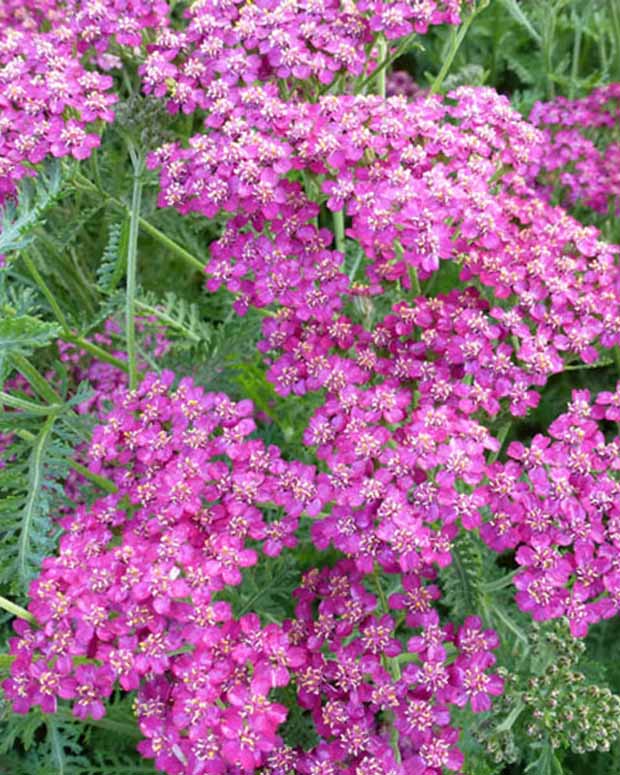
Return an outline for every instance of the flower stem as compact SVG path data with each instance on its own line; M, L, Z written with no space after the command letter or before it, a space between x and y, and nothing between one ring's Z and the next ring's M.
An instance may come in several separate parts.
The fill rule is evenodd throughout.
M90 342L83 337L75 334L71 330L68 321L49 287L33 262L26 252L22 252L21 256L25 264L40 290L47 300L54 314L62 328L59 338L67 342L75 344L99 359L112 365L126 372L128 368L125 362L108 353L100 347Z
M29 623L34 624L35 620L34 616L28 611L4 597L0 595L0 607L14 616L29 622Z
M385 70L399 57L406 52L413 43L418 34L413 33L404 40L404 41L392 55L388 57L386 56L368 76L359 84L355 90L356 95L364 92L364 90L373 80L377 78L380 73Z
M141 216L138 219L140 228L155 239L190 266L193 269L204 273L205 263L192 254L162 232ZM92 193L96 193L102 196L112 205L126 213L130 213L129 208L122 201L99 188L87 178L79 173L74 177L79 183L88 189Z
M423 294L418 276L417 270L414 266L408 265L408 272L412 290L415 297L423 296Z
M445 79L448 74L456 56L473 21L480 11L488 6L489 0L483 0L479 7L472 10L456 33L455 28L451 28L450 48L441 68L430 88L430 94L434 94L438 93Z
M399 764L402 762L399 741L399 732L394 723L394 715L392 711L388 711L386 714L390 729L390 742L395 761ZM401 677L401 672L398 657L391 658L383 654L381 657L382 664L395 681L400 681ZM373 576L374 581L382 611L386 614L390 612L388 601L382 585L379 569L375 568Z
M512 421L507 421L499 430L497 436L497 440L499 444L498 449L490 455L488 462L490 464L496 462L503 449L506 439L511 429L512 425Z
M70 330L68 322L53 293L38 270L38 269L26 251L21 251L21 257L33 278L50 305L51 308L58 321L64 330Z
M11 360L16 369L25 377L36 392L42 399L54 405L60 405L64 402L59 394L53 389L49 383L24 356L17 354L12 354Z
M514 576L522 569L520 568L515 570L495 581L482 584L482 588L484 592L491 592L498 591L507 587L513 583Z
M333 212L333 219L336 250L340 252L344 255L346 250L345 241L344 214L344 209Z
M386 94L386 75L387 65L379 67L377 71L377 94L385 100ZM378 59L381 64L388 61L387 53L388 53L387 43L383 35L380 35L377 42L378 55Z
M42 405L14 396L3 391L0 391L0 403L15 409L32 414L41 416L45 416L56 413L62 409L62 405Z
M158 241L178 257L183 260L195 270L205 273L205 263L190 253L150 223L141 217L139 221L140 228Z
M74 460L69 459L68 462L71 467L85 478L105 491L109 493L113 494L118 492L118 488L110 479L94 473L85 466Z
M124 361L110 354L106 351L82 337L73 334L69 332L64 332L60 338L68 342L75 344L101 361L108 363L125 372L128 372L128 364Z
M136 388L138 381L136 335L135 320L135 308L137 261L137 249L142 191L142 176L143 162L138 153L130 146L130 151L134 172L127 255L126 328L126 336L129 371L129 386L131 390Z

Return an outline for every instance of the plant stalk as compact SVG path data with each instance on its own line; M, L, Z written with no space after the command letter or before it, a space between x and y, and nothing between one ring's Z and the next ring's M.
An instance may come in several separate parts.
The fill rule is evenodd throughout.
M127 274L126 323L126 338L129 372L129 386L132 391L136 388L138 381L136 334L135 321L135 307L137 264L138 257L137 252L140 214L142 195L142 177L143 161L134 150L130 149L134 169L132 197L127 255Z
M0 608L6 611L16 617L24 620L32 624L36 621L33 615L27 610L4 597L0 595Z

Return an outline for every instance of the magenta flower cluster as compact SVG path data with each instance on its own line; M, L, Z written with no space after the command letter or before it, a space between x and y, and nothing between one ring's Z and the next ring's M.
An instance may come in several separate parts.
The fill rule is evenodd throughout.
M618 247L602 242L595 227L584 227L560 208L553 207L524 182L530 166L537 163L544 145L540 134L513 112L506 101L490 90L462 88L451 94L456 105L433 96L410 104L399 98L328 96L312 104L284 103L268 88L250 87L241 93L242 103L219 128L192 138L188 149L166 145L151 157L150 164L162 166L160 204L206 215L230 214L223 236L211 246L209 291L224 284L239 297L236 309L274 304L285 308L279 320L288 327L292 315L303 326L310 319L334 322L347 297L382 294L385 283L400 282L405 289L412 288L412 271L422 280L429 278L445 260L460 262L463 283L478 282L512 306L507 318L520 342L519 354L531 371L547 376L562 369L565 355L591 363L598 359L598 345L608 348L620 342L620 296L613 278L617 270ZM352 282L343 267L343 244L332 246L332 232L314 224L320 203L349 222L344 234L359 245L364 258L357 263L363 284ZM315 182L309 190L291 178L293 171Z
M142 44L142 30L167 22L168 4L162 0L116 0L79 2L75 0L38 2L16 2L10 0L0 8L0 204L8 196L14 196L19 179L34 173L34 167L47 156L61 157L70 156L79 160L87 159L100 143L101 126L114 120L113 106L118 97L112 92L113 78L105 72L121 64L119 57L106 51L112 39L120 46L133 47Z
M57 556L44 561L40 577L32 584L30 608L38 626L17 622L18 637L10 643L15 658L4 691L18 713L35 705L54 713L58 698L72 700L75 716L101 718L116 681L127 691L138 689L136 713L146 740L139 749L169 773L223 772L225 765L245 771L255 769L276 744L275 731L286 715L282 707L268 700L269 691L288 682L290 669L299 666L304 656L278 624L262 628L255 613L233 620L230 605L214 598L223 588L241 583L242 571L258 562L257 546L270 557L295 544L295 533L301 513L315 514L320 510L325 487L310 466L282 461L277 449L248 438L254 429L251 402L232 403L224 394L207 394L186 378L172 391L173 374L165 372L160 376L147 375L136 392L124 392L104 424L95 430L89 452L91 471L104 474L117 483L118 492L81 507L61 520L64 531Z
M510 461L494 463L487 468L487 482L475 492L492 514L481 528L481 536L490 547L497 551L515 550L519 570L514 579L517 604L536 620L543 621L565 616L575 637L586 636L590 624L619 614L620 603L620 436L607 440L600 426L601 419L616 423L620 420L620 382L615 392L602 391L593 402L588 391L574 391L568 410L551 424L547 435L536 435L528 446L513 441L507 451Z
M379 34L392 41L414 33L424 34L430 26L445 23L458 24L461 0L431 0L403 2L372 0L337 2L333 0L312 0L308 2L289 2L285 0L259 0L255 2L228 2L224 0L201 0L192 4L186 12L187 23L182 30L162 30L148 52L141 71L145 91L166 100L169 110L190 113L199 108L210 111L221 120L228 115L236 102L238 86L277 81L293 92L303 84L317 91L340 77L363 77L369 62L369 56Z
M296 619L290 624L289 637L294 643L304 644L307 655L305 665L297 671L298 702L311 712L321 742L312 751L300 757L294 771L306 774L369 773L417 773L440 775L445 770L460 771L464 757L455 744L460 733L450 725L450 707L462 707L469 703L474 713L491 709L491 698L503 692L503 679L490 671L496 661L491 651L499 645L496 633L484 629L478 617L467 617L461 627L441 626L433 602L440 596L436 585L424 585L416 573L403 576L402 591L385 600L379 585L379 594L392 612L403 613L412 635L404 645L394 635L395 619L388 611L381 612L380 600L364 586L365 577L349 560L343 560L333 568L314 569L305 576L297 593ZM389 717L398 741L396 758L384 718Z
M612 83L595 89L586 97L576 100L559 97L547 103L537 103L531 112L530 121L544 131L549 152L541 159L541 163L531 171L543 188L551 194L559 188L567 206L579 203L600 213L607 213L611 204L613 211L618 215L617 199L620 194L620 145L614 138L620 125L620 84Z
M221 221L223 233L209 246L207 289L232 291L239 315L256 306L265 312L260 348L271 384L280 396L314 394L315 407L302 436L318 465L291 460L257 438L252 403L205 392L189 378L147 374L134 392L116 367L83 361L81 352L62 346L62 358L98 389L82 410L101 414L110 398L114 407L96 428L85 461L92 474L107 478L117 491L87 504L69 479L79 505L58 518L63 531L57 556L47 558L30 591L33 624L18 621L10 649L14 659L4 691L18 713L36 706L54 713L59 699L71 701L75 716L101 718L115 686L134 693L143 754L169 775L237 775L258 770L265 775L438 775L464 767L452 711L459 707L485 713L504 685L494 669L498 635L465 610L459 627L441 617L439 569L449 566L460 531L476 532L493 551L514 553L517 604L539 621L567 616L573 635L583 637L590 624L620 612L619 501L620 442L606 437L602 423L620 421L620 392L576 393L567 411L529 444L512 443L502 461L502 441L489 428L528 414L549 377L570 365L592 365L620 342L619 248L551 202L551 188L566 187L566 201L604 210L617 189L616 146L597 149L583 130L617 126L618 87L614 84L581 101L538 105L527 123L491 88L460 87L444 97L413 91L404 78L391 82L392 97L367 94L383 62L405 36L460 19L457 0L335 2L331 0L198 0L171 22L168 3L152 0L10 3L0 9L0 199L14 194L16 182L47 155L85 159L100 142L100 125L113 120L112 72L126 55L137 61L144 92L164 101L170 113L203 111L205 129L183 145L170 142L151 153L147 164L160 172L159 205ZM296 546L302 517L311 519L310 537L317 551L337 550L337 563L305 572L296 595L292 620L265 624L253 610L235 616L223 593L242 583L244 570ZM286 686L313 724L319 742L303 751L284 744L288 708L279 701ZM461 290L434 294L442 272L460 272ZM113 350L115 324L109 323L96 342ZM157 355L167 351L166 338L154 332L151 345Z

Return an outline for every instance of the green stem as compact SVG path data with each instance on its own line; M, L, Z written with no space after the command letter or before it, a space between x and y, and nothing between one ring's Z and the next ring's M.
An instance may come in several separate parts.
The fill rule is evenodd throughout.
M489 582L482 585L482 589L485 593L499 591L511 585L513 582L514 576L522 569L518 569L513 571L499 579L493 582Z
M0 608L6 611L16 617L27 621L33 625L36 621L33 615L25 609L2 596L0 596Z
M84 466L76 461L70 459L68 462L71 467L85 478L105 491L112 494L117 493L119 488L110 480L105 477L98 475L94 473Z
M355 90L355 94L361 94L370 83L376 79L381 72L385 70L397 59L404 54L414 41L418 34L414 33L405 39L405 40L391 56L386 58L377 65L373 72L369 75L359 84Z
M166 235L142 217L139 217L138 221L141 230L150 235L173 253L184 261L195 270L204 273L205 262L199 259ZM78 172L74 178L91 192L102 196L112 205L126 213L130 213L129 207L120 200L99 188L88 179Z
M503 722L495 728L495 733L499 733L508 732L513 726L518 717L523 711L525 708L523 701L519 699L515 706Z
M387 66L383 66L377 72L377 93L381 98L385 99L386 95L386 76ZM386 41L383 35L380 34L377 42L378 58L381 63L386 62L388 58L387 55L388 50Z
M575 30L573 50L572 54L571 73L571 77L569 91L569 98L574 99L578 81L579 73L579 61L581 49L582 31L582 25L576 13L574 7L572 10L571 19Z
M408 265L408 272L413 294L417 297L423 296L423 294L420 283L418 275L417 270L414 266Z
M392 711L385 713L390 729L390 741L395 760L398 763L402 762L399 741L399 733L394 723L394 715ZM382 655L381 660L384 667L396 682L401 679L401 672L398 657L392 658ZM390 610L387 598L381 582L380 574L378 568L376 568L373 575L375 585L383 613L389 614Z
M43 460L58 412L53 412L47 419L38 435L33 447L30 458L30 473L28 494L22 517L22 523L19 535L17 560L18 574L21 580L25 582L28 578L27 564L31 527L34 520L37 507L37 500L43 477Z
M544 19L542 41L542 50L547 88L547 99L550 100L555 97L555 85L552 77L553 71L552 61L553 59L553 43L555 39L555 30L556 22L555 9L549 8Z
M24 356L17 354L12 354L11 360L16 369L25 377L36 392L42 399L50 403L59 405L63 403L61 396L53 389L49 383Z
M101 348L82 337L73 333L66 318L52 292L34 263L24 251L22 257L27 267L40 290L47 300L55 316L63 329L59 337L64 341L75 344L99 359L127 372L128 368L125 362L111 355Z
M150 223L141 217L139 221L140 228L151 236L197 271L204 273L205 269L205 263L187 251Z
M336 250L340 252L344 255L346 250L345 241L344 214L344 209L333 212L333 219Z
M26 252L22 250L21 257L29 271L39 288L49 303L52 310L58 321L64 330L70 330L68 322L54 295L43 278L35 264Z
M135 312L136 280L137 270L137 250L142 192L142 161L136 152L130 149L134 171L127 256L127 284L126 307L126 336L129 371L129 386L131 390L136 388L138 381Z
M615 359L608 359L596 362L591 364L587 363L568 364L564 366L563 371L584 370L590 370L609 367L615 363L620 371L620 355L616 355Z
M521 630L500 608L502 607L491 605L490 612L491 614L496 616L504 625L508 629L520 640L525 644L525 649L529 650L529 642L527 637Z
M129 372L128 364L124 361L117 358L93 343L80 336L75 335L69 332L64 332L60 338L67 342L74 343L100 360L116 367L125 372Z
M56 413L63 408L59 405L53 405L43 406L4 392L0 390L0 403L9 407L40 416L47 416L52 413Z
M497 440L499 443L498 449L490 455L488 462L491 464L497 461L498 458L501 453L508 435L512 426L512 421L508 421L501 427L499 431L497 436Z
M615 62L615 71L614 75L615 79L620 79L620 8L618 5L617 0L610 0L611 20L612 35L614 48ZM601 39L605 36L601 35Z
M463 23L458 29L458 33L451 27L451 42L450 49L438 74L431 86L430 90L430 94L434 94L438 93L445 79L448 74L456 56L473 21L480 11L484 9L488 4L488 0L484 0L479 7L473 9Z

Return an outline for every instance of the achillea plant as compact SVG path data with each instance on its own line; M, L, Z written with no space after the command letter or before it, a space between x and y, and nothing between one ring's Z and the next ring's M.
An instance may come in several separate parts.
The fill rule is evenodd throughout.
M606 83L580 99L539 100L527 121L494 86L444 86L464 38L495 6L487 0L331 1L72 2L6 3L0 11L0 177L1 223L0 403L2 608L14 617L0 661L6 705L5 765L14 773L166 772L170 775L417 775L581 772L576 754L614 751L618 674L605 655L619 614L620 392L620 251L603 216L616 213L618 83ZM392 68L398 58L443 35L449 38L435 75L422 84ZM540 36L519 4L506 3L512 15L552 55L549 29Z

